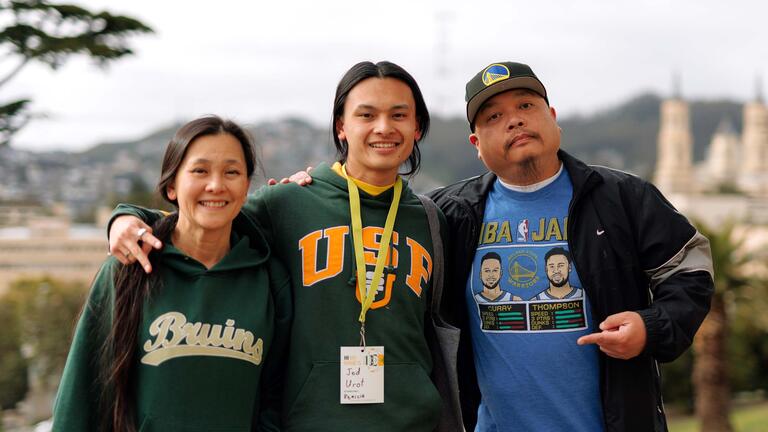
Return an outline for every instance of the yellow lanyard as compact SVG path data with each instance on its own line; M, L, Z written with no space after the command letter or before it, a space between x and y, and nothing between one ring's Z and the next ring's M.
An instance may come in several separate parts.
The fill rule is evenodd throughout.
M362 227L359 192L356 184L346 173L345 169L342 165L342 171L347 179L349 194L354 249L357 272L357 284L362 305L359 320L361 324L361 344L364 345L364 330L366 314L372 303L383 274L383 270L390 243L391 237L398 208L402 189L402 181L399 176L394 186L394 193L381 239L373 276L370 285L366 288L366 270L362 237Z

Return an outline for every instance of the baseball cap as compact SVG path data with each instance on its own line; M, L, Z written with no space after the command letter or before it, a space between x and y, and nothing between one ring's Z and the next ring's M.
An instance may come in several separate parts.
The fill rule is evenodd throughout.
M513 89L522 88L531 90L539 94L549 103L545 87L536 76L528 65L515 62L501 62L491 64L476 74L466 85L467 118L471 125L474 125L474 120L478 110L484 102L497 94Z

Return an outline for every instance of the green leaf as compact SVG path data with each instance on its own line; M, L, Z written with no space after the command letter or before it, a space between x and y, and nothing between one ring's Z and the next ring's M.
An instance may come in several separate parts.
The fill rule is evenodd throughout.
M28 99L22 99L4 105L0 105L0 147L7 145L14 134L28 123L31 118L31 115L28 110L28 105L31 101Z

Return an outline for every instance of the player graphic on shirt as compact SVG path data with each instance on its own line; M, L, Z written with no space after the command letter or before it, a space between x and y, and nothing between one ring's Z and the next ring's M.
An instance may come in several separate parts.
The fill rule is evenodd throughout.
M528 242L529 238L529 223L528 219L524 219L518 223L517 230L518 235L517 236L517 242Z
M545 266L549 287L537 295L533 300L554 300L578 298L583 298L583 290L570 285L569 276L573 267L570 255L568 251L561 247L557 247L548 251L545 256Z
M484 255L481 260L479 276L483 286L483 290L474 295L475 299L478 303L486 303L515 301L521 301L521 298L501 289L500 284L503 274L501 257L495 252L489 252Z

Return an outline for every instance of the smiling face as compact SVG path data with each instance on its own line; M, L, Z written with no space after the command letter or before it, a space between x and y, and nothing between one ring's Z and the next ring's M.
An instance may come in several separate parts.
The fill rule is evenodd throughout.
M346 140L348 144L348 152L346 162L346 170L349 175L364 182L381 186L394 183L397 177L399 168L408 158L413 150L414 144L421 136L417 119L414 98L411 90L405 83L393 78L368 78L360 82L350 91L344 104L344 111L341 117L336 120L336 133L340 140Z
M244 153L241 143L229 133L200 136L189 145L174 180L167 188L168 198L178 201L179 217L177 228L180 233L201 233L209 234L217 232L228 235L233 221L246 200L249 184Z
M547 277L553 287L563 287L569 282L568 280L570 269L570 264L567 257L564 255L557 254L549 257L546 263L546 269Z
M557 153L560 146L560 131L556 121L556 113L554 108L549 107L543 97L529 90L518 89L500 93L484 103L475 117L475 132L470 135L470 142L476 147L479 157L489 169L495 173L505 182L518 185L528 185L547 179L556 173L559 168Z
M498 287L501 276L501 262L495 258L489 258L481 262L480 278L485 289L493 289Z

